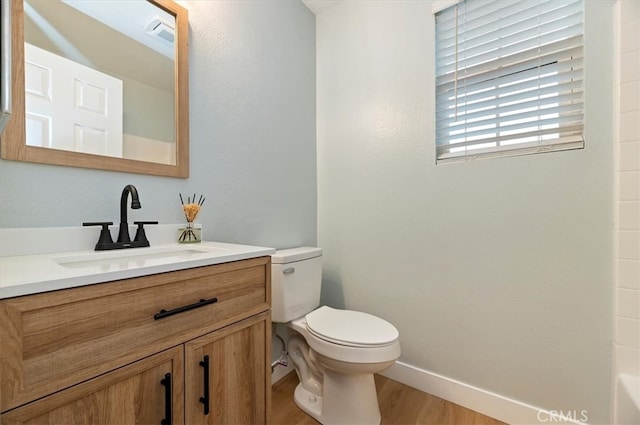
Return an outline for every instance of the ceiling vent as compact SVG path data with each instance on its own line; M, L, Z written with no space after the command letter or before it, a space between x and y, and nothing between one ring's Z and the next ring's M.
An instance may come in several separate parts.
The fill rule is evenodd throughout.
M148 34L155 38L158 38L164 40L164 42L173 43L175 39L175 31L173 27L169 24L163 21L158 18L155 18L147 25L145 29Z

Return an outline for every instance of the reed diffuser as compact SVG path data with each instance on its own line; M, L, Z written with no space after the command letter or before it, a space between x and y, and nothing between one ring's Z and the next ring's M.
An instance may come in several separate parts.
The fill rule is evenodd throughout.
M195 228L193 224L206 198L204 198L202 194L196 202L196 194L193 195L193 198L187 196L187 202L185 203L182 194L179 195L182 207L187 223L186 227L178 229L178 243L195 243L201 241L201 228Z

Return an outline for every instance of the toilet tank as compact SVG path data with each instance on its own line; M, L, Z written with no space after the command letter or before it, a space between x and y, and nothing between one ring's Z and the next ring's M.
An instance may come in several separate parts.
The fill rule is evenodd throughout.
M285 323L303 316L317 308L320 302L322 267L322 248L308 247L300 247L290 249L278 250L271 256L272 262L271 268L272 306L272 322Z

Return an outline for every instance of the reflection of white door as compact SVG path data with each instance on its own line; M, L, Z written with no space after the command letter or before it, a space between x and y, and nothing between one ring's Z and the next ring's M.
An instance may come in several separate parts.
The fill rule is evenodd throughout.
M122 157L123 110L122 95L122 81L108 75L26 43L25 44L26 128L27 144L86 153Z

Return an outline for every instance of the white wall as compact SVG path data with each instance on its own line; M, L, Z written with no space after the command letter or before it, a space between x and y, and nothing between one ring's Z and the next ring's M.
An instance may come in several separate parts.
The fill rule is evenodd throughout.
M631 399L621 382L620 375L635 376L636 382L640 383L640 2L621 0L616 3L616 59L617 67L615 77L616 111L615 130L615 185L614 189L615 213L614 218L615 240L614 255L615 285L614 290L616 303L614 351L615 355L614 384L614 423L622 425L640 422L640 407L633 407ZM640 401L640 385L637 385L635 397Z
M129 211L130 220L156 219L163 223L178 223L184 220L178 198L178 192L205 194L206 201L198 219L203 225L205 239L270 246L280 248L316 243L315 66L315 26L313 14L300 2L263 1L259 2L197 1L181 1L189 12L190 38L190 148L191 177L187 180L6 161L0 161L0 228L63 226L79 226L84 221L119 221L119 201L122 188L130 182L138 188L143 209Z
M612 2L586 1L586 148L582 150L435 166L434 127L434 28L430 1L346 1L317 16L318 243L324 250L323 300L330 305L367 311L392 321L400 331L404 363L548 410L587 410L589 423L608 423L612 327L612 71Z

